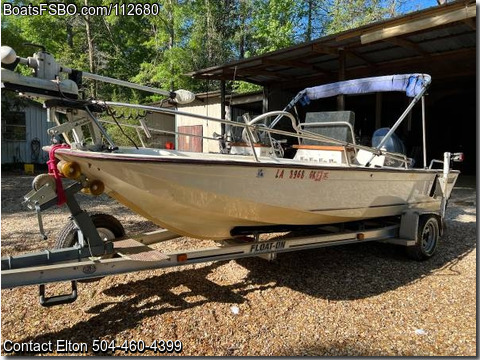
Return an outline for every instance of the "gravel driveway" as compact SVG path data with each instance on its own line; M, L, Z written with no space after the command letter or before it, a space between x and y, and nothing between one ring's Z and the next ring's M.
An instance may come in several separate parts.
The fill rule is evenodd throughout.
M38 303L38 288L33 286L1 291L1 341L45 343L63 340L88 346L87 354L92 355L94 340L115 340L118 347L126 340L142 341L147 345L160 340L181 340L183 345L182 355L247 355L386 356L434 355L439 356L476 355L476 188L458 186L450 199L447 220L448 229L442 240L436 256L426 262L416 262L406 258L401 247L379 243L369 243L282 254L272 263L256 258L193 265L177 269L158 270L108 277L94 283L79 283L79 298L74 304L44 309ZM46 241L40 240L35 214L20 205L22 196L30 190L31 176L10 176L3 174L2 178L1 209L2 256L44 249L52 246L57 233L66 223L68 215L65 209L51 209L44 213L44 225L51 238ZM153 230L155 226L104 196L96 198L81 195L80 203L86 210L110 213L118 218L129 233ZM171 248L180 248L211 245L210 242L182 238L170 243ZM69 288L64 283L47 286L52 293L64 292ZM156 355L153 351L126 353L118 349L114 355ZM58 355L84 355L80 353L54 353Z

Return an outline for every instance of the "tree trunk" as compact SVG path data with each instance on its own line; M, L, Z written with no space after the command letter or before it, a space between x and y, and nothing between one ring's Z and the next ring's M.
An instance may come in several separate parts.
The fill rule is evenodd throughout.
M71 50L72 48L73 50L73 28L71 24L67 21L66 28L67 37L66 42L67 40L67 44Z
M242 6L247 6L242 4L242 2L240 2L239 7L241 20L240 27L239 51L239 58L242 59L245 57L246 37L246 19L247 17L245 8L242 8Z
M95 73L94 52L94 43L91 31L91 27L90 16L86 15L84 19L85 20L85 24L88 47L89 63L89 69L91 73ZM97 96L97 84L95 81L94 83L91 87L91 92L93 97L96 98ZM85 7L89 5L89 0L84 0Z
M168 17L169 17L168 21L169 25L168 24L169 30L168 28L169 34L169 41L168 46L169 50L172 50L174 46L175 35L174 24L175 26L174 19L174 0L170 0L169 3L170 7ZM170 91L174 91L175 84L173 79L174 69L173 61L174 60L170 59L170 71L172 75L170 83Z
M308 0L308 17L307 21L306 36L305 34L306 41L311 41L312 39L312 26L313 6L313 0Z

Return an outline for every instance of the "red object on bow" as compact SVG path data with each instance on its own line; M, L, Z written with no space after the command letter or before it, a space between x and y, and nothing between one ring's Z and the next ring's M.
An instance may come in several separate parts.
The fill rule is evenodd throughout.
M49 160L47 161L48 169L48 173L54 177L56 185L56 191L58 200L57 201L57 205L59 206L63 205L66 201L66 196L63 187L61 179L61 175L57 167L57 161L55 157L55 153L57 149L64 148L70 148L69 144L57 144L52 146L49 152Z

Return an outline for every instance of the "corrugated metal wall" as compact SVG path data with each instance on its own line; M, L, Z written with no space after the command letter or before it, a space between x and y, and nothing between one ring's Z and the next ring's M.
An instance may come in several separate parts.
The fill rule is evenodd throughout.
M146 115L146 125L150 128L175 132L175 115L156 113L151 113ZM165 144L168 142L175 143L175 134L164 134L152 131L151 130L152 138L148 139L144 138L145 146L156 148L165 148Z
M202 100L204 101L196 100L190 104L181 106L180 110L186 112L207 116L220 119L221 117L221 111L220 100L219 96L214 98L207 98ZM203 125L203 136L213 137L213 133L221 134L221 125L219 122L211 121L207 121L179 115L176 115L176 127L185 126ZM219 141L203 139L203 152L212 152L219 153Z
M35 161L38 163L45 163L48 159L48 154L41 150L41 147L50 144L50 138L47 134L47 129L54 125L47 122L47 111L41 107L41 105L29 104L19 111L25 111L26 141L20 141L4 140L2 136L1 149L1 160L2 164L17 163L31 163ZM40 148L37 158L32 151L32 140L36 138L40 141Z

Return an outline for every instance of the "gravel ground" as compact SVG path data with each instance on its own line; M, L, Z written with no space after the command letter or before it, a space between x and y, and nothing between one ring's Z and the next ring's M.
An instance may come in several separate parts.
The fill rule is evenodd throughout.
M61 340L87 344L90 356L94 340L115 340L118 346L126 340L144 341L147 345L156 340L180 339L183 344L182 355L250 355L381 356L394 355L399 356L430 355L441 356L476 356L476 198L475 187L459 187L454 190L449 206L446 232L436 255L427 262L415 262L406 258L401 248L393 245L374 243L333 247L304 252L282 254L272 263L256 258L193 265L182 268L151 271L108 277L94 283L79 283L79 298L74 304L44 309L38 303L38 288L33 286L1 291L1 325L2 341L45 343ZM21 206L21 197L30 190L31 176L10 176L2 174L1 211L2 256L44 249L52 246L56 235L69 217L64 209L52 209L45 213L44 224L51 238L45 242L39 238L35 214ZM117 217L129 233L153 230L153 225L105 197L94 198L82 195L80 202L89 211L107 212ZM211 245L210 242L182 238L170 243L171 249ZM49 286L51 292L60 293L68 289L63 283ZM132 355L117 350L114 355ZM151 350L142 355L155 355Z

